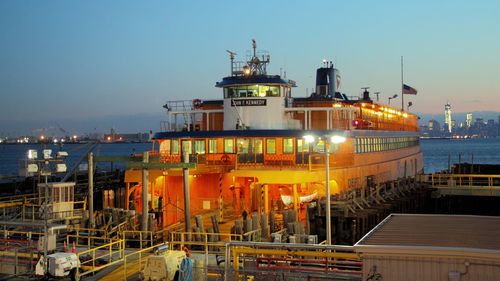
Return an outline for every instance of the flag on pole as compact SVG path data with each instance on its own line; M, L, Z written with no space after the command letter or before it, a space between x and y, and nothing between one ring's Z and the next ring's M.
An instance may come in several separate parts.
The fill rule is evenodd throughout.
M417 93L417 90L412 87L405 84L403 84L403 94L414 95L418 94Z

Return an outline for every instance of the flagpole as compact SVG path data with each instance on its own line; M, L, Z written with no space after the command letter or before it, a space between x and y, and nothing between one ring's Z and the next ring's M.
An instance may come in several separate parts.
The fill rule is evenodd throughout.
M403 56L401 56L401 95L402 107L402 111L404 111L404 86L403 82L404 84L403 75Z

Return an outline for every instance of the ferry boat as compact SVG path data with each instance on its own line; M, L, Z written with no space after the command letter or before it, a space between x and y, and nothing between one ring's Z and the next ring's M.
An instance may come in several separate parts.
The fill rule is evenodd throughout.
M307 203L325 196L327 177L331 194L341 196L360 188L415 175L423 172L423 160L420 148L417 116L373 101L367 88L361 97L352 98L341 92L341 74L329 61L316 70L316 90L308 97L293 97L292 91L296 83L279 75L268 75L267 70L270 60L269 54L258 52L253 40L253 55L246 62L235 61L235 53L229 51L231 74L214 85L222 90L220 99L197 99L186 101L170 101L164 105L168 119L162 130L154 135L152 156L165 163L182 163L184 154L189 155L189 161L196 164L195 168L189 170L190 205L192 214L218 211L221 219L238 216L244 211L248 213L256 211L268 213L272 210L295 208L303 220ZM181 169L157 169L149 171L149 209L154 210L166 226L183 220L183 178ZM127 199L137 211L142 211L141 198L141 170L130 170L126 172Z

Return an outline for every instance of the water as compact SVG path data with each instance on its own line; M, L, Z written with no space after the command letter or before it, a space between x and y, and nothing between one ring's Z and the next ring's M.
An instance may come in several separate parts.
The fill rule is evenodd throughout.
M474 163L495 164L500 164L500 139L422 139L421 146L424 156L424 168L426 173L430 173L448 169L448 157L451 156L451 163L457 163L460 155L462 162L467 162L471 163L473 158ZM19 160L24 158L28 149L36 149L40 150L40 145L34 144L12 145L0 144L0 175L17 175L19 167ZM99 151L100 155L127 155L133 153L139 153L151 149L151 143L116 143L114 144L101 144ZM62 149L68 152L67 164L69 169L86 153L87 147L83 144L65 144ZM60 150L59 145L48 145L54 152ZM98 167L109 169L110 163L100 163ZM123 164L117 163L112 168L123 168Z
M424 169L426 173L431 173L448 169L448 157L451 156L451 163L458 163L460 158L461 162L488 164L500 164L500 138L494 139L425 139L421 140L421 149L424 155Z
M41 145L37 144L18 144L14 145L0 144L0 176L9 176L18 174L19 164L19 160L25 158L28 149L38 149L38 159L42 158L41 151ZM99 145L98 149L94 150L95 154L110 156L118 156L129 155L133 153L140 153L144 151L151 150L152 146L151 143L104 143ZM63 148L58 145L47 145L45 149L51 149L53 157L56 152L61 150L68 152L69 155L66 159L66 163L69 171L87 152L90 145L87 144L64 144ZM109 163L98 163L98 168L107 169L108 171L111 167ZM124 163L115 163L112 168L124 168Z

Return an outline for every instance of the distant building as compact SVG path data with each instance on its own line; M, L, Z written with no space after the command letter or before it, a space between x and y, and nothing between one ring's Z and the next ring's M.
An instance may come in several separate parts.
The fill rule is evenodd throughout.
M441 136L441 126L439 122L433 119L429 121L428 128L428 133L429 137L437 137Z
M467 113L466 118L466 127L469 128L472 126L473 117L472 113Z
M476 120L474 124L475 127L479 127L480 128L484 126L484 119L482 118L476 118Z
M445 130L449 133L453 132L452 131L452 127L453 127L452 123L451 110L451 106L448 102L445 106L445 118L444 122L445 126Z
M106 142L146 142L150 141L150 134L146 133L142 133L124 134L118 134L115 132L110 133L112 134L105 134L102 139Z

